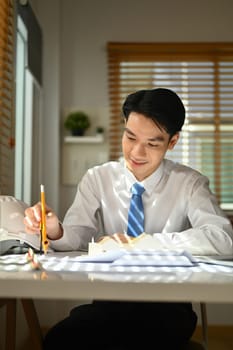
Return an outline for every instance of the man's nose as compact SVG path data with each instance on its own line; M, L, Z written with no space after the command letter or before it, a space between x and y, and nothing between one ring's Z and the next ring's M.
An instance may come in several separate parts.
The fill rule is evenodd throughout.
M137 156L137 157L141 156L145 156L145 154L146 154L144 145L139 144L135 144L133 148L132 152L135 157Z

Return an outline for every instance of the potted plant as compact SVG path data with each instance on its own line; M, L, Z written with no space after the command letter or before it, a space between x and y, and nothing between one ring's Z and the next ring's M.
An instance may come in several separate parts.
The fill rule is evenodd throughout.
M104 128L101 126L97 126L96 129L96 134L103 134L104 132Z
M90 127L90 122L89 117L85 112L79 111L75 111L68 114L68 115L64 123L65 128L71 131L71 134L74 136L80 136L84 135L85 131Z

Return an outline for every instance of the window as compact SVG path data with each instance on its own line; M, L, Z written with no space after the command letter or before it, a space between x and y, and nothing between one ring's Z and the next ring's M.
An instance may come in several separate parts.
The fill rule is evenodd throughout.
M108 43L109 90L111 115L110 126L110 159L114 160L119 158L121 154L121 138L123 123L121 123L121 107L126 95L140 89L147 89L159 87L166 87L175 91L182 99L186 108L186 121L182 131L180 140L174 150L167 153L168 158L184 163L200 171L209 177L211 188L216 195L222 208L226 210L233 210L233 43L187 43L182 44L174 43L157 44L149 43L136 44L130 43Z
M41 143L39 139L40 133L40 123L42 95L41 87L42 83L42 32L33 12L29 4L17 1L9 0L1 0L0 3L0 194L12 195L29 203L31 199L35 203L35 196L38 197L36 190L41 182L39 177L41 175L38 170L40 161ZM32 147L28 147L31 143Z
M38 189L41 182L41 151L42 147L41 132L42 77L42 32L36 17L33 12L29 4L24 5L18 2L17 6L16 37L16 63L15 74L17 82L15 92L16 99L15 106L15 122L16 138L15 161L15 196L29 204L37 201L38 195Z
M0 185L1 183L0 192L2 194L14 195L14 114L14 43L13 26L14 20L13 16L14 12L12 1L8 0L1 0L0 5Z

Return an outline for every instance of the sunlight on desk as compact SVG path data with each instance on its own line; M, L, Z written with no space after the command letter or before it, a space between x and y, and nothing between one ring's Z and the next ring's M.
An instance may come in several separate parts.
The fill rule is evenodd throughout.
M76 252L57 253L42 255L37 255L39 265L37 269L29 263L24 255L9 255L0 257L0 281L5 280L1 284L0 297L19 297L55 299L89 299L115 298L120 300L132 298L136 300L172 300L176 301L181 300L212 302L233 302L233 261L210 260L206 261L200 257L191 263L185 262L184 266L174 266L164 266L155 259L150 258L147 265L144 258L135 261L135 265L129 264L121 257L117 264L112 262L90 262ZM139 260L141 263L137 266Z

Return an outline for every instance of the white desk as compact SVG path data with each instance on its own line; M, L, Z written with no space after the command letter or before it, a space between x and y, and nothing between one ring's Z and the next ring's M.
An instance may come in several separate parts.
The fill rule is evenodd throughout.
M78 300L97 299L133 300L146 301L183 301L200 302L233 303L233 268L229 267L201 264L199 266L185 267L155 267L151 268L147 267L143 268L130 267L126 268L120 267L110 268L103 264L99 264L97 268L95 264L85 264L77 270L77 266L71 265L67 271L60 271L59 264L54 263L49 271L0 271L0 298L6 298L59 299L74 299ZM60 255L60 264L64 267L64 252Z
M113 266L101 263L75 263L73 255L78 253L62 254L49 254L45 257L40 257L43 269L37 271L27 270L30 265L20 263L26 261L25 256L15 257L0 257L0 304L7 304L6 335L6 344L9 349L15 349L16 339L16 299L21 299L32 340L33 349L42 350L43 338L33 299L61 299L85 300L89 299L155 301L179 301L229 303L233 303L233 266L229 267L217 265L200 264L196 266L182 267L155 267L149 266L145 267ZM203 336L206 340L206 332Z

